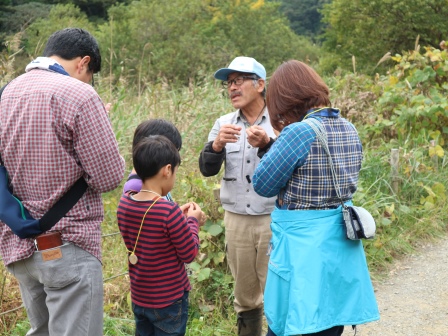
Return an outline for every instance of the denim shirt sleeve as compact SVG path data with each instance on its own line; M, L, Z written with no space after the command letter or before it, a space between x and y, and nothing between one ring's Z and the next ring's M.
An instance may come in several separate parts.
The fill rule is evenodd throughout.
M270 197L278 195L280 191L284 188L291 177L295 169L303 165L307 159L310 148L316 136L310 126L304 123L295 123L284 128L277 139L273 144L269 151L265 154L256 169L253 178L253 185L256 192L260 195L266 197Z

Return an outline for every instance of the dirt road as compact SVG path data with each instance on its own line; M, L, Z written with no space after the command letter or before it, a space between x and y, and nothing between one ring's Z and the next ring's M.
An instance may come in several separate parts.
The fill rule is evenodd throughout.
M448 237L434 244L424 246L412 255L396 263L387 279L374 285L381 316L380 321L358 326L357 336L448 336ZM346 327L343 336L355 335L350 326Z

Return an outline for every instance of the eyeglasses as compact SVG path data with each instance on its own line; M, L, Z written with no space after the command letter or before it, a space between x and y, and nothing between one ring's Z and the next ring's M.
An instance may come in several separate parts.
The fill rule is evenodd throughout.
M258 78L254 76L239 76L231 80L228 80L222 81L222 86L227 89L227 88L231 87L233 83L237 86L241 86L244 82L246 80L257 80Z

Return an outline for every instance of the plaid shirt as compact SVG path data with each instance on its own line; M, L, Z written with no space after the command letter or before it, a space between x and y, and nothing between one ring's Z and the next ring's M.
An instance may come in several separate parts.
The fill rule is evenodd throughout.
M77 204L50 231L62 231L62 240L72 242L101 260L100 244L101 240L100 224L104 218L101 193L115 189L122 180L124 173L124 159L119 155L117 143L103 104L98 95L91 86L71 77L47 70L34 69L20 76L8 84L2 95L0 106L0 150L5 166L9 173L15 194L23 203L34 218L40 218L82 175L90 186ZM33 239L19 239L4 223L0 222L0 251L6 265L30 257L35 250Z
M263 157L255 172L253 180L255 191L262 196L269 197L277 195L282 209L296 210L329 209L338 207L341 203L335 191L327 156L314 132L308 124L301 122L296 122L283 129L279 137L268 152ZM323 124L327 132L329 148L335 167L335 171L340 185L341 195L344 201L351 200L353 195L357 188L358 177L362 159L362 146L355 127L345 119L340 117L338 109L327 109L314 113L310 112L309 116L318 118Z

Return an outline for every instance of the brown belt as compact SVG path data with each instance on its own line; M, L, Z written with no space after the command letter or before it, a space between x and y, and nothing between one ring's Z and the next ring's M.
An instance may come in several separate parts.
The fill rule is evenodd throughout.
M37 250L41 251L57 247L63 245L60 232L47 232L36 237L35 239L35 243Z

